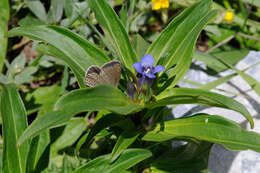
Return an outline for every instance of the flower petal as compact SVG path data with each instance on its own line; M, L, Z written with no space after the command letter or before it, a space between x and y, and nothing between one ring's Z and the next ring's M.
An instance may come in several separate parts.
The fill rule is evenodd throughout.
M155 75L151 73L146 73L148 74L144 74L149 78L152 79L156 77Z
M157 73L163 71L165 71L165 68L161 65L157 65L154 70L153 73Z
M133 66L136 70L138 73L142 73L142 65L138 62L137 62L133 64Z
M152 55L148 54L144 56L143 56L141 60L141 65L144 67L152 67L154 63L154 59L153 59Z

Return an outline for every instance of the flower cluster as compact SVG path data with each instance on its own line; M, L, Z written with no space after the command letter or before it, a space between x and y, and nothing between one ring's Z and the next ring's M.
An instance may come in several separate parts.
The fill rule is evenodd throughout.
M162 8L169 8L169 0L152 0L153 6L153 10L158 10Z

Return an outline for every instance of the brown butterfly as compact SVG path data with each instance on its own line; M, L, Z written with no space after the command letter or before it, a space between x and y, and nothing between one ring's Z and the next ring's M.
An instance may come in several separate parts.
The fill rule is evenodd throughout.
M107 84L112 85L116 87L118 87L119 82L121 74L121 65L119 61L117 61L113 60L105 64L100 68L98 66L94 65L90 66L87 71L85 75L85 84L90 87L94 87L100 84Z

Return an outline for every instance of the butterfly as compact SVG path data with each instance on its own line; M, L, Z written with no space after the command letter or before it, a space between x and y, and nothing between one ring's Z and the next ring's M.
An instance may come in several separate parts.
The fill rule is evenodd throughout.
M94 87L100 84L107 84L112 85L116 87L118 87L119 82L121 74L121 65L119 61L113 60L103 65L101 68L95 65L90 66L87 70L85 75L85 79L84 81L86 85L90 87Z

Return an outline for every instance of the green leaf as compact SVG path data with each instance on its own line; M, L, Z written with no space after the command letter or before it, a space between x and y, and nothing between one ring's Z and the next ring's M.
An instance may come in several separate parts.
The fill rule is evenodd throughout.
M137 132L130 129L131 130L127 130L122 133L119 137L115 145L111 154L111 159L110 161L111 163L116 160L121 153L126 149L136 140L139 135L139 133L137 133Z
M202 53L198 51L194 51L194 56L192 57L196 60L200 61L204 63L210 68L216 71L216 70L219 71L219 72L224 70L227 69L223 64L214 58L212 58L212 56L210 54Z
M0 11L1 9L0 18L0 51L0 71L1 73L4 64L5 56L6 58L7 44L7 32L8 28L9 12L9 1L7 0L1 0L0 3Z
M256 5L254 6L260 7L260 1L258 0L251 1L249 0L242 0L243 2L248 3L252 5Z
M136 52L138 59L140 60L142 56L144 56L147 49L148 49L149 45L149 43L142 38L142 36L138 34L137 34L133 36L133 46Z
M211 82L206 83L208 84L200 85L200 89L210 90L215 88L219 85L229 81L232 78L238 75L238 73L235 73L225 76L219 78ZM243 73L248 70L252 68L257 65L259 65L260 62L259 62L257 63L256 63L242 70L241 72L243 72ZM213 59L215 60L214 57Z
M211 92L200 89L188 88L174 88L166 90L156 97L157 100L147 105L147 107L152 108L169 105L172 104L199 104L203 105L212 106L229 109L240 113L250 122L251 128L255 127L254 126L254 123L252 118L250 114L244 106L240 103L226 96Z
M65 173L71 173L73 169L73 168L69 160L69 158L66 154L63 158L63 162L62 171L60 172Z
M116 161L111 164L110 163L110 159L111 155L110 154L102 156L99 157L89 162L85 165L75 171L74 172L74 173L97 172L116 173L122 172L129 168L146 159L152 156L152 154L149 150L141 149L128 149L123 152Z
M30 172L40 172L48 167L49 147L50 139L48 130L43 130L40 135L33 138L31 143L30 152L28 156L27 165L27 171ZM54 86L47 86L38 88L34 91L31 93L26 94L26 98L24 99L28 101L28 106L34 105L40 105L39 110L37 114L37 118L38 118L43 115L44 117L44 113L49 112L52 110L55 103L59 97L61 92L61 87L56 85L52 85Z
M225 147L232 150L245 150L250 149L255 151L260 152L260 135L254 132L243 130L239 125L234 122L219 116L213 115L200 114L192 117L185 118L167 121L165 122L164 127L164 131L160 131L160 127L158 126L152 131L148 132L143 138L143 140L148 141L154 141L159 142L169 140L173 138L180 137L190 137L214 143L222 144Z
M119 18L115 12L109 5L106 1L102 0L87 0L88 3L91 9L94 11L96 18L102 27L105 33L105 34L109 39L115 50L118 54L125 67L127 67L130 71L134 72L134 69L132 65L135 62L137 62L137 58L135 53L131 45L129 38L125 29Z
M48 146L50 142L49 131L46 130L39 135L32 139L30 146L30 151L28 155L27 164L27 172L40 172L47 167L48 167L48 159L49 155Z
M225 60L218 58L220 57L214 56L215 58L228 67L234 71L242 77L250 86L256 93L257 94L260 96L260 83L255 79L249 75L244 72L245 71L238 70L238 69L234 67L229 63Z
M29 142L24 143L23 145L18 148L17 142L19 137L20 137L27 126L27 120L26 111L23 104L18 92L13 84L6 84L8 85L3 85L3 87L0 104L1 108L1 113L3 124L2 128L3 136L3 146L4 144L3 153L3 172L10 172L25 173L26 169L26 161L29 150Z
M84 87L85 85L83 80L84 80L83 74L84 72L83 67L79 68L79 66L82 65L77 63L77 62L70 61L72 60L64 54L53 46L49 45L39 44L37 46L37 50L42 53L45 54L58 58L59 58L65 61L64 59L66 59L68 65L72 70L77 79L78 83L79 83L80 87Z
M51 145L51 149L52 153L58 152L59 150L67 147L72 145L80 136L86 128L86 120L83 118L73 118L67 123L63 132L62 133L55 142Z
M110 85L100 85L94 88L88 88L75 90L65 95L58 100L55 106L55 110L62 110L65 108L69 107L74 110L90 111L107 110L118 113L119 114L123 114L125 115L138 110L142 108L142 106L137 104L133 103L131 99L126 97L120 90Z
M33 26L25 27L27 26L15 28L8 32L8 36L12 37L15 36L26 36L32 39L41 41L49 43L52 46L47 49L50 53L52 55L65 61L72 70L76 76L80 87L85 87L84 80L85 73L89 66L94 64L100 66L110 60L109 57L104 54L104 52L91 43L80 36L65 28L60 27L56 26L40 25L42 26Z
M21 136L18 141L18 146L22 145L25 141L38 135L47 129L63 125L65 123L70 120L70 118L74 115L78 113L80 113L80 111L75 112L75 110L71 110L70 108L59 111L56 111L48 112L44 114L34 121L33 122L24 132Z
M212 146L212 143L207 142L203 141L204 142L194 143L189 143L186 145L177 147L170 150L168 150L163 154L158 157L151 163L152 167L152 172L160 171L173 172L189 173L194 172L202 173L203 170L207 169L208 165L208 161L210 153L210 150Z
M86 140L88 136L89 130L78 140L78 144L77 142L75 149L75 153L77 153L78 154L80 150L80 149Z
M63 13L63 9L65 2L65 0L51 0L51 3L50 8L48 14L48 16L51 22L55 22L55 23L61 20Z
M48 112L37 119L28 127L20 138L19 137L18 145L20 145L26 140L34 137L39 134L43 131L47 129L62 125L68 121L69 121L72 116L82 112L90 111L107 110L113 111L120 114L127 114L142 108L142 106L135 104L129 99L119 90L109 85L101 85L94 88L90 88L82 89L75 90L61 97L56 103L54 109L57 111Z
M152 54L155 60L155 64L160 60L163 62L160 62L164 67L170 71L166 72L168 73L169 78L174 78L170 86L173 87L184 75L188 70L192 60L192 56L195 46L196 40L204 26L215 16L217 12L211 10L211 0L203 0L198 3L185 10L184 12L173 20L152 44L146 53ZM172 66L176 66L171 70L169 70Z
M65 12L67 18L71 17L73 12L73 0L65 0L64 8Z
M49 112L53 110L54 105L59 98L62 90L60 86L56 85L51 85L53 86L42 86L38 88L32 92L31 93L27 93L25 99L27 101L25 105L27 109L31 108L32 106L33 105L35 106L33 107L40 105L38 115L41 115L45 113Z
M17 75L15 76L14 80L16 84L19 84L28 83L32 81L34 79L32 75L37 71L37 68L35 67L29 67L27 68L23 71Z
M215 60L217 59L211 56L213 55L219 57L219 58L224 60L228 63L232 65L234 65L246 56L249 52L249 50L247 49L240 49L242 50L238 50L224 51L212 53L212 55L198 52L199 51L195 51L194 55L194 59L204 62L209 68L215 70L213 71L220 72L229 69L229 68L222 63L217 60Z
M26 0L24 1L26 5L27 5L34 15L38 17L41 20L45 22L47 22L47 16L44 6L41 2L40 0Z
M3 151L0 151L0 169L2 172L3 164ZM1 146L1 148L2 148L2 147Z
M200 89L206 90L210 90L216 88L217 86L229 81L229 80L238 75L237 73L234 73L223 77L221 77L213 81L209 82L206 84L200 86Z
M19 20L18 25L21 26L38 25L41 25L45 24L45 23L36 18L32 16L27 15L27 16Z
M110 127L122 122L125 121L124 117L116 114L109 114L99 119L94 125L90 132L88 133L85 142L86 140L86 146L89 146L91 144L91 140L100 132L104 129L108 127Z

